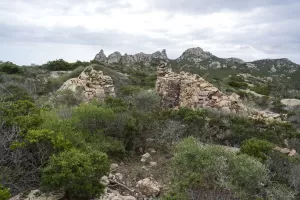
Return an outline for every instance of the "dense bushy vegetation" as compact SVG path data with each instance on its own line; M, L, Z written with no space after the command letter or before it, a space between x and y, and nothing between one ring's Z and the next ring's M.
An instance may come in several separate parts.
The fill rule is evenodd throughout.
M51 71L71 71L81 66L85 66L89 65L89 62L84 62L78 61L74 63L70 63L63 60L64 59L58 59L60 60L50 61L48 62L42 66L44 68Z
M271 199L286 200L299 198L300 180L297 175L300 169L299 156L291 157L274 150L275 146L283 147L288 143L289 147L300 151L300 133L292 123L251 119L236 115L224 115L204 109L194 110L186 108L175 110L168 110L161 107L158 95L150 89L154 87L156 77L153 68L144 66L128 69L122 66L109 66L117 72L99 65L98 68L109 73L117 80L120 73L126 73L128 77L127 84L123 80L117 83L118 98L108 98L103 102L96 100L84 104L81 96L70 91L56 92L63 82L80 74L87 63L78 62L71 64L58 59L36 69L26 68L16 72L12 70L1 71L2 89L0 96L0 185L0 199L9 199L10 193L14 195L32 189L41 188L46 191L64 190L67 199L89 199L99 196L103 191L104 187L99 180L108 173L110 162L128 160L139 155L141 150L147 149L147 139L152 138L156 150L172 155L171 162L166 163L170 173L161 175L170 177L171 183L162 198L170 200L231 199ZM69 70L70 72L57 77L50 77L39 92L29 87L15 84L29 74L39 77L35 70L42 70L44 74L57 70ZM248 87L248 83L236 76L232 76L227 83L234 91ZM254 89L259 93L267 95L268 85ZM278 102L274 101L274 109L282 110Z
M17 74L22 72L21 68L15 64L10 62L4 62L6 63L1 63L0 66L0 73L3 72L3 73L12 74Z

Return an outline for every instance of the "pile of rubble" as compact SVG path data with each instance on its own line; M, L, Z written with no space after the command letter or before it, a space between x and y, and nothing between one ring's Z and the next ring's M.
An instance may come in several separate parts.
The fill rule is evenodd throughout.
M253 118L258 119L277 120L281 120L279 114L268 111L261 111L245 106L238 95L234 93L228 95L222 92L200 76L196 74L192 74L185 72L176 73L171 70L166 62L162 62L157 66L157 71L156 92L160 95L161 99L161 103L163 107L177 109L175 108L185 107L195 109L206 108L228 114L238 114L247 116Z
M70 79L64 83L58 91L70 90L71 91L79 95L83 95L84 97L84 101L88 101L94 98L96 98L102 100L109 96L114 97L116 96L112 78L109 76L104 75L102 71L98 71L94 70L92 66L89 66L82 72L78 78L74 78Z

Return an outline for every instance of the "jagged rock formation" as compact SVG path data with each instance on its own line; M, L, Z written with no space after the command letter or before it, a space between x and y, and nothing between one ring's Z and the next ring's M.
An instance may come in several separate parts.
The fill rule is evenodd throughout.
M134 55L130 55L126 54L122 56L123 55L119 52L115 52L106 57L103 50L102 50L95 56L94 60L107 64L120 64L128 66L137 63L150 64L153 60L157 59L162 60L168 60L168 59L165 48L164 50L155 52L152 54L139 53Z
M102 71L98 71L94 70L92 66L89 66L82 72L78 78L74 78L70 79L64 83L58 91L69 90L70 90L76 93L82 94L84 97L84 101L88 101L94 98L95 98L99 99L104 101L105 97L112 96L112 97L116 96L112 78L109 76L104 75Z
M182 55L178 58L174 60L168 59L166 52L166 50L158 51L152 54L138 53L139 54L129 55L127 54L123 55L119 52L115 52L111 54L107 57L102 49L95 57L94 60L98 61L105 64L121 64L126 66L130 66L134 64L141 63L147 65L149 65L153 60L157 59L171 62L172 67L181 68L197 68L202 70L215 69L221 69L219 68L234 70L243 70L247 69L252 72L262 71L262 73L266 72L266 71L272 75L289 75L294 73L300 70L300 65L296 64L285 58L279 59L269 59L259 60L251 62L244 62L243 60L236 58L220 58L207 51L205 51L199 47L191 48L184 51Z
M166 107L172 108L179 107L187 107L195 109L204 108L211 108L222 111L227 112L231 112L235 113L246 109L241 103L238 94L233 94L229 96L223 93L217 88L202 78L198 75L194 75L184 72L179 73L174 73L171 69L167 67L167 63L161 63L157 69L157 75L156 90L162 99L162 104Z
M94 60L96 60L100 62L104 62L102 63L106 62L107 58L103 50L101 49L99 53L95 56Z

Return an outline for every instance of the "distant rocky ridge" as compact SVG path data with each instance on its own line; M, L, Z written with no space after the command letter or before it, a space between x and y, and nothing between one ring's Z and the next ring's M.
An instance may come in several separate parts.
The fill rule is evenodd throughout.
M98 61L102 63L109 64L114 64L131 65L137 63L149 64L154 60L156 59L161 60L168 60L168 59L165 48L164 50L155 52L151 54L140 53L132 55L125 54L123 55L119 52L116 51L108 56L107 57L102 49L95 57L94 60Z
M161 60L169 61L172 65L172 67L183 69L186 68L198 68L202 70L215 69L225 68L230 69L246 69L254 71L261 71L266 72L272 74L291 74L300 69L300 65L297 64L285 58L279 59L269 59L259 60L251 62L244 62L243 60L236 58L220 58L216 56L209 52L205 51L199 47L191 48L184 51L182 55L178 58L173 60L168 58L167 54L165 49L151 54L140 53L132 55L127 54L123 55L119 52L114 52L107 57L102 49L95 57L94 60L107 64L120 64L128 66L138 63L149 64L156 59Z

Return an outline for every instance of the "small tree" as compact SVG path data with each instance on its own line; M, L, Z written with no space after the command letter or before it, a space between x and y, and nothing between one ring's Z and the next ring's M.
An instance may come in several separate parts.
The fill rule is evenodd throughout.
M106 154L98 151L87 153L85 153L75 149L72 149L51 157L49 164L46 168L43 169L42 182L45 187L50 190L63 189L66 193L66 198L69 199L83 199L83 200L92 198L103 193L104 187L99 180L108 172L109 168L108 158Z
M274 146L273 144L265 140L260 140L253 138L254 139L250 139L243 142L241 146L241 152L246 154L257 158L261 160L261 161L265 161L268 157L268 155L272 150Z

